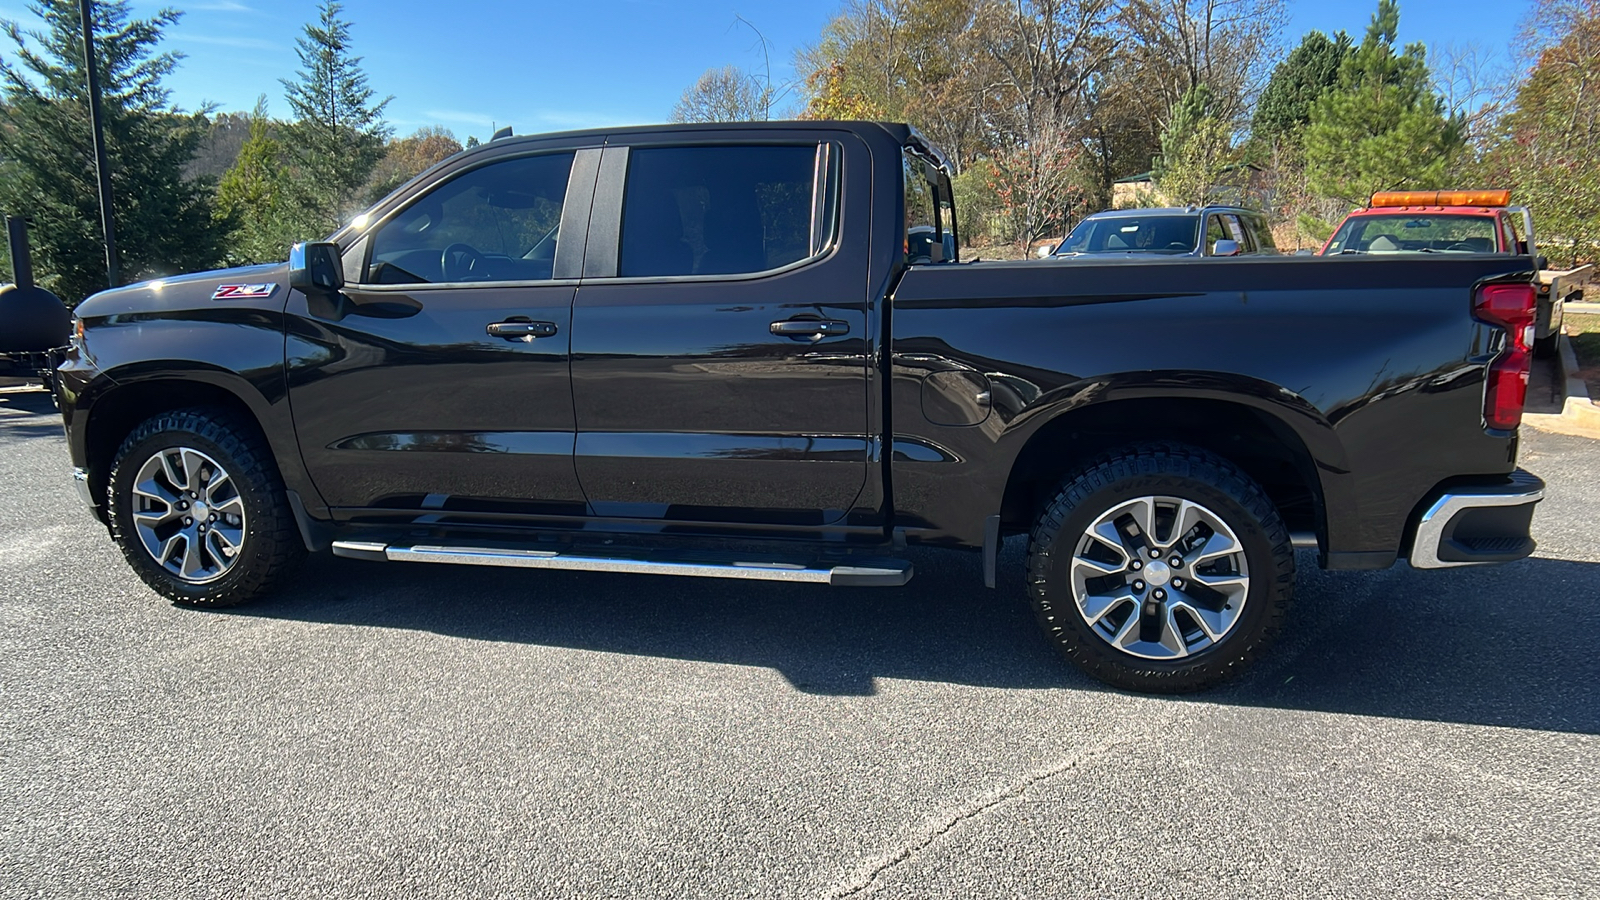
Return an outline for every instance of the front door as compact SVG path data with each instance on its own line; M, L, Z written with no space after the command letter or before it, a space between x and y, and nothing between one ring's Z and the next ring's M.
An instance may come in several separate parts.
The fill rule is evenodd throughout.
M855 137L770 131L759 146L702 132L650 145L608 146L601 165L584 277L574 304L572 386L577 414L576 469L596 515L634 519L813 527L841 521L862 493L873 452L867 423L869 371L867 149Z
M569 370L572 299L578 273L598 149L501 157L464 170L394 211L345 252L364 255L345 266L362 274L337 303L312 302L297 291L291 298L287 356L294 421L308 470L323 498L345 518L389 519L422 516L430 521L501 520L531 515L582 515L585 506L572 463L574 423Z

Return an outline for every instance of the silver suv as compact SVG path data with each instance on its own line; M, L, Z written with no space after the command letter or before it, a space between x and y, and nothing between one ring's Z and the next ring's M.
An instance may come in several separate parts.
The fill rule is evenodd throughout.
M1053 252L1052 258L1131 256L1227 257L1245 255L1279 255L1266 221L1260 212L1237 207L1201 207L1128 209L1101 211L1082 220Z

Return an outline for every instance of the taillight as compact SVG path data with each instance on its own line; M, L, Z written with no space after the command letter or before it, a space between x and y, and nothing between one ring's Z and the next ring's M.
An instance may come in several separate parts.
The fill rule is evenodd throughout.
M1473 312L1475 318L1504 329L1506 338L1503 348L1490 363L1485 390L1484 417L1486 428L1510 431L1519 428L1525 402L1531 362L1531 345L1536 309L1536 291L1531 284L1494 284L1481 287L1475 296Z

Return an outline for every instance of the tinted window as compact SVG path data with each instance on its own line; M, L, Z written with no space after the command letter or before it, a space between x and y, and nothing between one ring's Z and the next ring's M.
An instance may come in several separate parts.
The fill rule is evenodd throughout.
M382 225L375 234L366 282L380 284L529 281L551 279L564 198L573 153L507 159L474 169L435 188Z
M624 203L618 275L625 277L740 274L771 270L809 257L813 251L814 186L818 152L816 145L723 147L651 148L631 150Z
M905 259L908 264L921 264L955 260L957 256L953 203L948 178L934 161L913 148L904 148L903 153L903 183L906 232L904 238Z

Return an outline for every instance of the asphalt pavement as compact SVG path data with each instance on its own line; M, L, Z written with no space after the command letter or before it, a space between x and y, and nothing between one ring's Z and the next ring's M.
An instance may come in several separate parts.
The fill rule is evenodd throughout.
M313 559L279 596L232 612L176 609L143 587L73 494L60 424L43 392L0 392L0 897L1151 897L1600 897L1600 442L1524 430L1521 462L1551 485L1535 517L1536 557L1500 568L1327 574L1302 553L1298 598L1284 641L1240 683L1177 700L1108 691L1061 662L1036 628L1023 595L1020 541L1007 543L999 591L984 590L976 557L932 550L913 554L918 576L904 589L854 589Z

